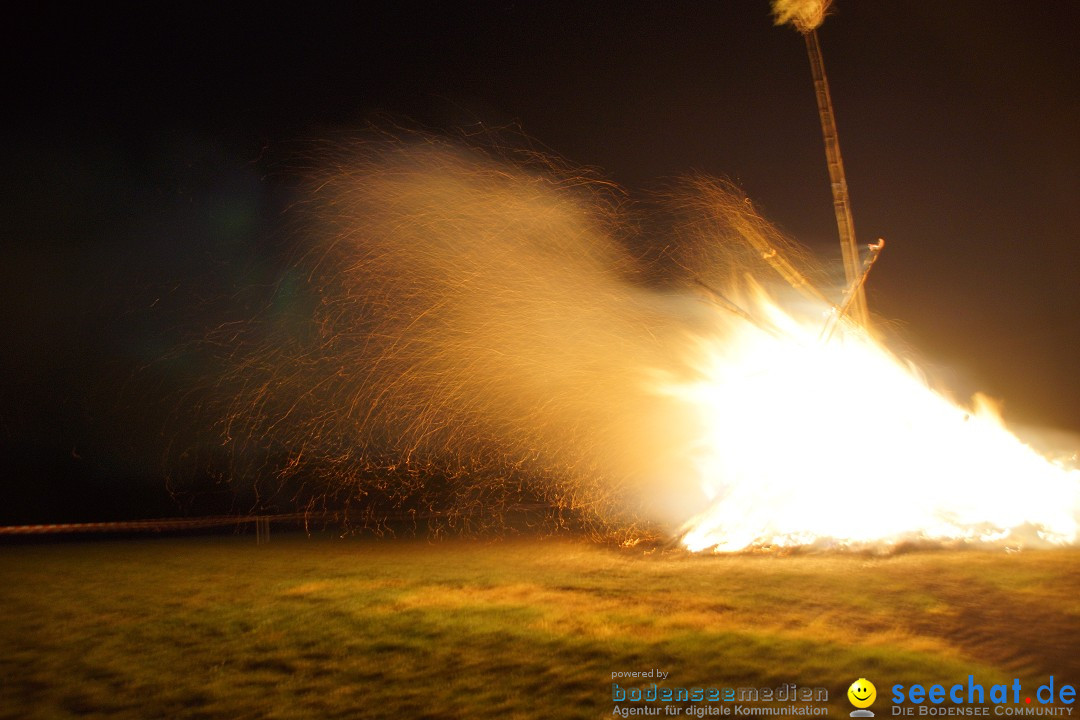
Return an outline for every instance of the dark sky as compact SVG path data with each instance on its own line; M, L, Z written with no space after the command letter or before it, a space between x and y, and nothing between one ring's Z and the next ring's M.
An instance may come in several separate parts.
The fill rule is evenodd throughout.
M266 282L273 272L258 264L263 253L272 254L280 211L290 202L289 173L281 170L295 144L387 116L440 131L473 124L514 125L550 151L636 191L693 170L732 177L787 232L814 247L837 253L829 185L804 45L794 30L773 27L765 0L665 2L359 2L339 11L314 8L201 9L190 3L159 3L130 15L93 4L72 14L49 8L7 18L5 31L3 222L4 248L3 377L0 381L0 471L9 501L0 513L2 521L169 513L161 491L161 417L182 381L164 382L158 406L139 369L159 365L187 330L203 321L200 301L227 294L238 281ZM1007 418L1080 431L1080 313L1076 280L1080 266L1080 4L1066 0L1036 3L838 0L821 33L860 240L889 240L868 287L871 308L895 323L932 369L967 391L978 387L1005 400Z

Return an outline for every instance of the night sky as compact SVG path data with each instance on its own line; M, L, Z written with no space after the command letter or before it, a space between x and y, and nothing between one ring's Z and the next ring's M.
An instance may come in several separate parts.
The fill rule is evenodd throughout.
M704 2L582 2L358 3L347 9L195 9L188 3L159 3L131 15L93 4L72 14L51 8L6 18L3 217L3 348L0 387L0 522L154 516L179 512L162 490L168 416L182 415L184 379L199 371L176 360L176 349L213 318L225 297L243 304L243 287L273 283L282 270L278 251L293 190L296 147L372 122L409 124L442 133L464 128L515 128L541 148L639 193L692 170L730 177L786 232L823 253L839 254L824 155L804 42L793 29L773 27L765 0L725 0ZM1004 400L1007 419L1080 432L1080 300L1076 280L1080 266L1080 3L838 1L820 31L860 242L889 241L867 285L871 310L890 320L932 371L965 393L978 388Z

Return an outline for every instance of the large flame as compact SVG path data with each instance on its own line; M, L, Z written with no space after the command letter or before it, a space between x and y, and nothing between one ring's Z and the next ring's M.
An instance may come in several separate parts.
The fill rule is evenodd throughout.
M685 524L682 543L691 550L735 551L752 547L818 544L886 546L909 540L1035 540L1059 545L1077 540L1080 472L1043 457L1007 430L993 406L977 396L974 408L961 407L931 388L914 367L900 360L863 329L847 323L829 338L823 337L824 312L790 313L759 290L753 302L761 322L733 321L721 340L698 342L700 379L666 385L663 390L693 405L700 414L702 432L694 452L703 491L712 504Z

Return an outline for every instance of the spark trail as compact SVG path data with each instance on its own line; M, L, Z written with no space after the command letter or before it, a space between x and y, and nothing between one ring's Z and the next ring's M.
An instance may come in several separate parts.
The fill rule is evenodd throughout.
M422 512L449 526L499 526L516 507L542 504L555 526L580 526L624 541L675 534L691 549L737 550L756 545L891 543L910 537L998 539L1027 527L1032 536L1059 543L1076 540L1077 475L1028 449L987 412L972 412L946 400L864 329L845 322L823 343L821 330L832 308L829 275L758 215L734 186L706 178L691 178L670 192L643 218L617 188L534 155L492 153L426 137L347 143L322 157L297 216L303 229L298 267L303 269L310 311L285 322L268 319L215 338L228 352L228 370L211 390L236 477L269 477L301 502L345 502L369 518L392 512ZM850 421L878 429L851 453ZM638 236L643 226L663 241Z

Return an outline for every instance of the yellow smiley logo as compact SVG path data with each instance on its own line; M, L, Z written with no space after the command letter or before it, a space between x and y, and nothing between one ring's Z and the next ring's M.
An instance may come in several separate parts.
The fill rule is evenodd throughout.
M849 701L857 708L866 708L873 704L876 698L876 688L870 681L864 678L858 678L848 689L847 693Z

